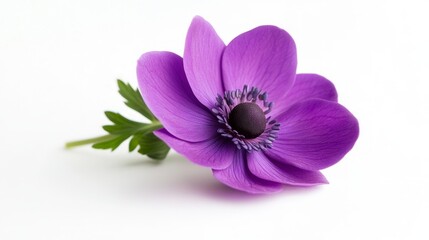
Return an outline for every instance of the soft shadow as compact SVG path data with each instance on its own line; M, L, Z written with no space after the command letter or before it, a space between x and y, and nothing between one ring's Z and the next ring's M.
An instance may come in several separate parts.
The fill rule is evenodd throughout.
M301 187L285 186L282 192L271 194L251 194L236 190L226 186L219 182L213 177L210 169L197 166L178 154L171 154L168 158L163 161L155 161L147 159L136 161L132 161L121 163L119 167L125 169L136 168L140 168L144 171L146 175L142 181L136 187L139 189L132 189L131 191L141 192L142 195L153 195L173 197L178 197L178 195L199 197L230 202L244 202L262 201L273 198L273 196L287 196L305 194L316 191L321 187Z
M78 161L75 157L72 162L76 165L75 173L77 172L81 176L87 176L89 181L95 181L98 186L102 186L110 188L110 190L129 197L133 196L139 199L163 199L174 199L185 198L186 200L202 198L212 200L236 203L263 201L277 197L289 196L307 194L317 191L320 187L299 187L285 186L283 192L272 194L250 194L230 188L220 183L214 178L210 169L198 166L181 156L175 153L169 155L164 161L155 161L147 158L134 155L125 154L112 154L94 153L75 151L75 156L79 154ZM92 156L88 159L88 154ZM80 157L85 155L85 159Z
M288 196L308 194L319 190L322 186L302 187L291 186L285 185L282 190L282 191L277 193L261 194L251 194L236 190L228 187L218 182L214 183L202 190L204 194L213 198L227 200L232 202L237 201L241 202L244 201L257 201L269 199L272 199L273 196Z
M231 188L224 185L219 182L216 182L212 184L203 189L202 190L202 194L206 195L205 196L219 200L225 200L231 202L255 201L259 201L265 199L267 199L272 194L251 194L237 190Z
M135 159L128 161L122 164L121 163L121 167L141 167L139 166L150 167L160 166L164 163L163 160L159 161L158 160L142 159Z

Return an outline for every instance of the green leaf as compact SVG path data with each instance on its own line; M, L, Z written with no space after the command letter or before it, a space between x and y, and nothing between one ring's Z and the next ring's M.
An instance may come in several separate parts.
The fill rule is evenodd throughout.
M134 135L131 139L129 143L129 152L132 152L133 151L138 147L140 138L142 136L136 135Z
M157 160L164 160L167 155L170 149L167 145L152 133L147 133L149 134L142 135L139 142L140 150L139 148L138 152L151 158Z
M110 111L106 111L105 114L108 119L114 123L119 124L121 124L129 126L137 126L142 124L142 123L130 120L122 116L121 114L112 112Z
M119 79L116 81L118 82L119 92L122 97L126 100L125 104L129 107L140 113L147 118L152 121L157 121L156 117L153 115L145 103L138 89L133 89L133 87L129 84L124 83L124 82Z
M137 126L133 127L132 126L118 125L106 125L102 127L104 130L111 134L118 135L132 135L139 130L139 129L144 127L145 125L140 126L142 127Z
M97 143L93 144L92 147L96 149L110 149L113 151L130 136L123 135L119 135L115 136L116 135L110 135L114 138L113 139Z
M70 142L65 145L69 148L89 144L91 144L94 149L110 149L113 151L119 147L124 141L130 138L128 149L131 152L137 149L140 154L146 155L150 158L157 160L164 159L168 153L170 149L165 143L154 135L153 131L162 128L161 124L148 108L142 98L138 89L133 89L130 84L126 84L122 81L118 79L119 93L126 99L125 104L140 113L151 121L151 123L144 123L131 120L118 113L107 111L105 113L106 117L113 123L102 127L108 134L103 136Z
M103 126L104 130L111 134L118 135L126 135L130 136L139 131L145 127L149 126L151 124L142 123L133 121L128 119L117 113L106 111L105 113L108 119L112 121L115 125L107 125Z
M163 126L157 121L150 123L143 123L130 120L121 115L121 114L109 111L106 111L105 114L108 119L114 124L112 125L104 125L103 129L109 133L110 138L106 141L102 141L97 143L93 145L94 148L99 149L110 149L114 150L127 139L131 137L129 145L129 151L132 152L140 145L143 140L141 139L147 139L143 141L163 142L156 138L152 133L155 130L160 128ZM140 153L149 157L158 159L163 157L164 154L166 154L165 149L166 148L162 149L159 144L155 146L155 149L147 149ZM148 134L152 134L153 137L147 137ZM158 151L161 149L162 151Z
M171 148L167 148L163 149L158 151L159 152L148 153L147 156L152 159L155 160L164 160L168 154L168 153L170 149Z
M140 154L145 155L155 160L160 160L165 159L170 149L166 144L152 133L153 132L148 132L140 131L133 136L129 143L129 151L131 152L135 150L138 146L140 147L138 151Z

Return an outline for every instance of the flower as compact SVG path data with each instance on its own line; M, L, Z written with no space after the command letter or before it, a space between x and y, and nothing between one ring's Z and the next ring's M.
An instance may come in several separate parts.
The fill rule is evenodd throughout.
M137 72L139 86L144 100L163 125L162 129L155 131L155 135L176 151L195 163L212 169L214 177L230 187L251 193L267 193L280 191L283 185L309 186L327 183L326 179L319 170L326 168L338 162L353 146L358 137L359 129L357 119L344 107L337 103L337 94L334 85L322 76L314 74L296 74L297 57L295 44L292 38L286 31L274 26L260 26L238 36L226 46L209 23L197 15L193 20L187 34L184 54L183 58L171 52L150 52L143 54L138 61Z

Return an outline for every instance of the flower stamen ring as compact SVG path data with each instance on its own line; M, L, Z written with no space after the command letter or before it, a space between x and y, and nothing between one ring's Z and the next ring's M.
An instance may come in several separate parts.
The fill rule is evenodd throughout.
M264 150L268 148L272 148L273 143L277 137L277 134L280 128L280 124L271 119L270 113L273 107L273 103L267 101L267 93L253 86L249 89L247 85L244 85L242 90L238 89L231 91L225 91L224 96L218 95L216 99L216 106L212 110L221 126L217 131L221 136L231 139L238 149L244 149L250 152L255 151Z

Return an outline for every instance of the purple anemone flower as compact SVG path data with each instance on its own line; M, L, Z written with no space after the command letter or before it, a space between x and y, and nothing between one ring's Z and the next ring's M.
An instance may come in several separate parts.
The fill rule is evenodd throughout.
M261 26L239 35L226 46L209 23L197 15L193 20L187 34L184 54L183 58L171 52L149 52L142 55L138 62L137 72L140 90L145 101L164 127L154 133L169 146L195 163L212 169L214 177L223 183L233 188L252 193L267 193L280 191L283 185L309 186L327 183L326 179L319 170L326 168L338 162L353 146L358 137L359 131L358 121L346 108L337 103L337 94L334 85L324 77L314 74L296 74L297 56L294 40L286 31L274 26Z

